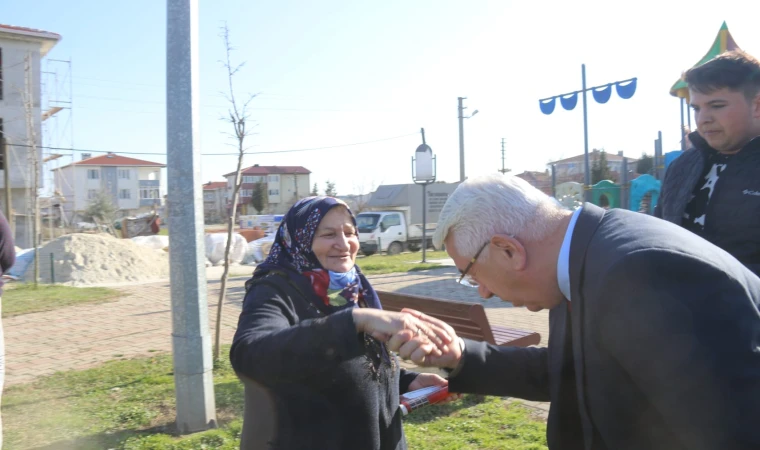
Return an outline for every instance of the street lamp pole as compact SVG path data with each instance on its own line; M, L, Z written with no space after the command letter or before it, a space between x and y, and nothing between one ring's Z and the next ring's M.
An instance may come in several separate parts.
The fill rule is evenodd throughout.
M580 92L582 97L584 142L584 188L586 201L590 200L590 191L591 177L589 161L588 144L588 126L587 103L587 94L590 90L597 103L603 104L610 100L613 84L619 96L624 99L629 99L634 95L636 88L637 78L632 78L587 88L585 64L582 64L582 90L553 96L539 100L539 105L541 110L544 114L549 115L554 111L556 104L558 97L564 110L573 110L577 104L578 96Z
M208 315L203 228L203 208L200 191L200 156L198 136L199 105L198 80L198 0L167 0L167 86L167 167L170 234L170 263L172 330L172 346L176 402L176 426L180 433L188 433L216 427L215 403Z
M463 123L464 119L467 119L472 117L478 113L478 110L473 111L472 115L466 116L464 114L464 109L467 109L463 105L463 101L467 97L458 97L458 110L459 132L460 165L460 182L463 182L465 179L465 165L464 146Z
M425 139L424 128L420 128L423 142L415 151L415 156L412 157L412 175L414 183L422 185L422 245L422 263L426 262L427 235L426 232L426 189L427 185L435 182L436 177L435 162L435 157L432 153L432 149L427 145Z

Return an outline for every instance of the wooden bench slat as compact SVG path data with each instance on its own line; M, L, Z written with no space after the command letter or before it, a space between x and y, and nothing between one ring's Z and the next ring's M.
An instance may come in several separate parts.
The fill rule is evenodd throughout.
M447 323L462 337L504 346L525 346L540 344L540 334L533 331L514 329L502 326L491 326L485 313L485 309L481 304L449 301L432 298L393 292L377 291L383 308L390 311L399 311L405 308L415 309Z

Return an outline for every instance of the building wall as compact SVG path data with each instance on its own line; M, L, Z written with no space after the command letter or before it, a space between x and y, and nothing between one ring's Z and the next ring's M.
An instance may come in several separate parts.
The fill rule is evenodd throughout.
M6 138L11 146L10 182L12 188L25 188L33 183L27 156L29 151L29 147L14 147L13 144L30 145L32 141L27 135L26 110L24 103L25 81L25 59L27 55L31 55L30 64L32 75L31 87L33 100L31 115L33 122L33 137L37 145L41 146L40 75L40 45L36 43L14 40L0 39L0 48L2 48L3 70L3 95L0 101L0 116L3 120L3 127ZM40 187L43 187L42 166L42 149L38 147L38 156L40 160ZM0 175L0 187L4 182L4 177Z
M310 174L271 174L261 178L266 184L268 196L268 205L263 214L283 214L299 199L308 196L310 191ZM249 179L247 174L243 179L238 203L241 214L255 214L255 210L250 205L250 193L258 179ZM227 188L222 197L222 204L225 211L228 198L231 202L234 174L227 178Z
M27 213L29 189L33 184L34 177L28 156L31 150L27 145L38 144L37 156L39 161L39 188L44 187L42 156L42 145L40 99L40 44L26 41L0 38L0 48L2 48L3 78L2 99L0 99L0 117L3 121L3 130L8 144L9 156L6 169L0 171L0 188L5 189L4 170L9 170L12 205L15 214L23 215ZM30 226L23 216L11 218L15 226L15 234L14 239L17 245L23 248L28 248L32 246ZM33 135L27 136L27 116L24 98L26 84L25 57L30 55L31 85L31 115Z
M207 223L220 222L224 220L225 212L225 188L216 188L218 189L204 190L203 194L204 196L204 216Z
M267 176L268 202L271 208L277 208L278 204L282 201L283 196L282 189L282 179L285 175L276 174L272 174Z

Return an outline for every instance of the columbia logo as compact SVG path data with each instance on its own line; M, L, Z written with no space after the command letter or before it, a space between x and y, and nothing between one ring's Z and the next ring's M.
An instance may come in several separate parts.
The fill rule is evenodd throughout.
M745 195L760 196L760 191L755 191L747 189L743 191L744 196Z

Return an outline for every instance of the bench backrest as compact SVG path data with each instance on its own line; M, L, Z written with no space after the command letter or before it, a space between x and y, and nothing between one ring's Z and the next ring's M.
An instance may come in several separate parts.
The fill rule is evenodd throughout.
M434 298L383 291L377 291L383 309L391 311L399 311L404 308L414 309L448 323L456 332L459 336L479 341L483 341L493 344L495 343L494 336L483 307L481 304L440 300Z

